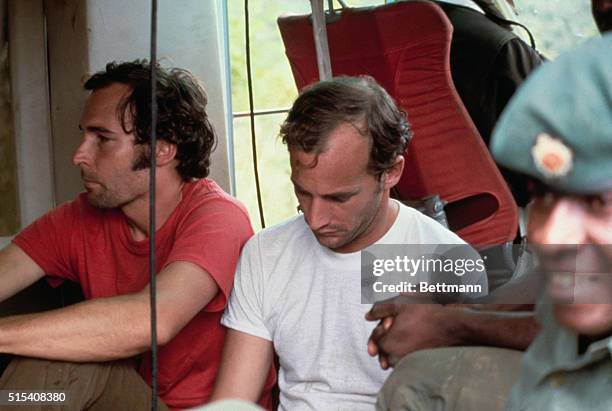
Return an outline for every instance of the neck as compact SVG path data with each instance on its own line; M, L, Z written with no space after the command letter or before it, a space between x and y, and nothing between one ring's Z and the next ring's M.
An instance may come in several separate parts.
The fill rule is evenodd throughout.
M399 207L397 203L389 198L389 194L387 191L381 200L381 213L375 217L371 225L376 227L372 230L372 234L366 247L373 244L384 236L390 229L393 225L399 212Z
M184 183L178 174L168 175L160 172L156 178L155 219L156 230L163 226L182 199L182 190ZM134 240L139 241L148 238L150 233L149 220L150 192L148 189L141 197L122 207L121 210L126 217L130 231Z

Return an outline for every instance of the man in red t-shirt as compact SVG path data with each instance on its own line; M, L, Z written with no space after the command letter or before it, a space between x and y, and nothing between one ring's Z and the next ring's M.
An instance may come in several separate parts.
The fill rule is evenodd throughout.
M130 361L113 361L134 357L148 350L151 341L148 275L149 200L150 134L150 68L147 62L111 63L84 84L91 91L80 121L82 140L73 157L74 164L80 168L85 193L53 210L22 231L0 254L0 302L46 275L52 283L68 280L80 282L86 302L53 311L0 319L0 352L25 357L11 363L0 379L0 389L58 389L67 391L70 409L142 409L149 407L151 364L149 355ZM216 138L205 111L207 99L204 91L188 72L178 69L168 71L157 67L157 98L158 104L156 162L156 234L158 369L159 394L164 403L159 407L184 408L198 405L208 401L218 368L225 331L219 320L232 287L234 270L242 245L253 234L247 213L241 204L208 179L210 157ZM138 367L141 379L131 365Z

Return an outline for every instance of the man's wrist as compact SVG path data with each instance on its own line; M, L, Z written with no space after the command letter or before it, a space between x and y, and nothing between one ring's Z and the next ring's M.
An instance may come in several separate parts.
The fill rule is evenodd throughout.
M460 307L449 307L448 309L450 314L449 321L454 325L452 334L454 346L465 346L474 344L474 329L473 325L478 321L478 313L468 308Z
M9 348L9 341L10 327L13 322L11 317L4 317L0 319L0 354L13 354Z
M533 313L529 312L498 312L476 311L470 308L458 307L453 307L456 311L450 319L456 326L456 345L471 346L480 345L523 350L527 348L539 330L539 326L535 320Z

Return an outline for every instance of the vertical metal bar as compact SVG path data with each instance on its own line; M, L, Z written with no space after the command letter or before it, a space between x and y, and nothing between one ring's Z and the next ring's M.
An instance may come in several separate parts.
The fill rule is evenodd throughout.
M330 58L327 35L323 0L310 0L313 20L313 32L316 51L319 76L320 81L328 80L332 78L332 72Z
M155 260L156 208L155 200L156 198L156 133L157 113L156 90L157 75L156 70L157 56L157 0L152 0L151 22L150 65L151 97L151 119L150 152L151 161L150 172L149 221L149 257L150 291L151 337L151 351L152 359L151 363L152 381L151 387L152 391L151 411L157 411L157 327L156 304L156 271Z
M228 152L228 157L230 181L230 194L237 197L236 174L236 165L234 149L235 149L234 138L232 87L232 83L230 59L230 47L229 28L228 5L226 0L218 0L222 11L223 33L223 40L224 42L223 53L227 91L226 113Z

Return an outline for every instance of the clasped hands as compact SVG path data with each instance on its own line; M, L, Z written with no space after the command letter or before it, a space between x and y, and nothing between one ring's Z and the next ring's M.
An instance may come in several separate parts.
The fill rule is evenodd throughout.
M384 370L394 366L404 356L418 350L460 345L464 344L466 340L465 329L464 325L469 311L468 306L455 304L451 305L443 305L432 302L431 298L426 295L409 295L403 294L391 299L376 303L366 315L366 321L380 321L373 331L368 341L368 353L372 356L378 355L380 365Z

